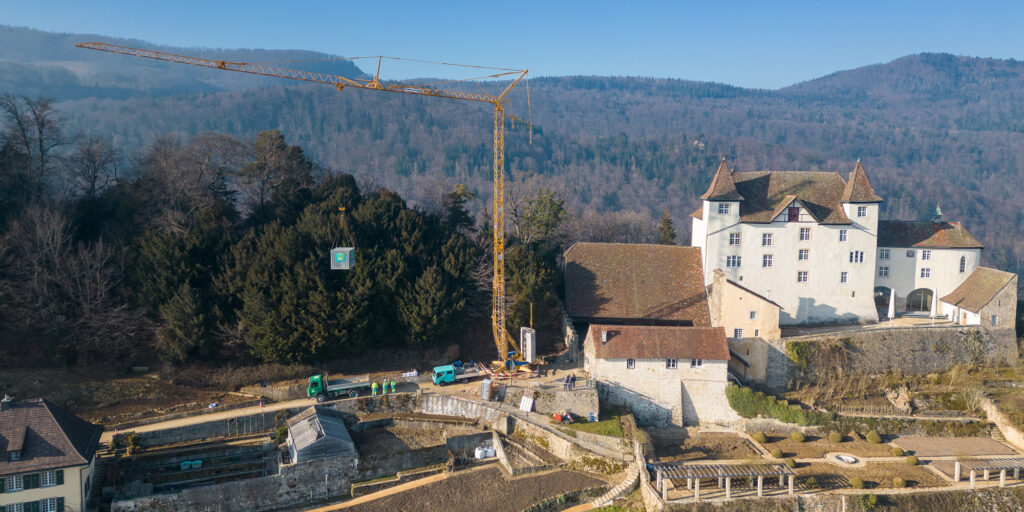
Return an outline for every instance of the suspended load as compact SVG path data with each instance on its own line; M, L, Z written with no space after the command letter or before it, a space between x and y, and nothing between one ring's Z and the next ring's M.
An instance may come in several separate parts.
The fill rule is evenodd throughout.
M339 247L333 249L330 251L331 263L331 270L347 270L351 269L353 264L354 248L350 247Z

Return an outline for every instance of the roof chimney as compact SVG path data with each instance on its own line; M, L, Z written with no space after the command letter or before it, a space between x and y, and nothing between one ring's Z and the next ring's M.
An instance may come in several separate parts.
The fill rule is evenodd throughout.
M609 332L606 330L602 330L601 333L601 339L602 343L607 343L608 339Z
M10 409L12 404L12 399L9 395L5 394L3 399L0 402L0 411L6 411Z

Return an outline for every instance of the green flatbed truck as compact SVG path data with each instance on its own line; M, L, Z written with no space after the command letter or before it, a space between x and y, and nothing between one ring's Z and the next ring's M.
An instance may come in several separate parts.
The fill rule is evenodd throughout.
M352 379L342 379L328 380L327 373L310 376L307 388L307 397L314 398L319 402L323 402L329 399L334 399L343 396L354 398L367 391L371 388L372 383L368 376Z

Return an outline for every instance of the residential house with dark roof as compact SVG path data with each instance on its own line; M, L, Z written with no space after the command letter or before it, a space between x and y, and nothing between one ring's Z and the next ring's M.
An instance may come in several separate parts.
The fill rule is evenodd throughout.
M940 299L941 313L959 325L976 325L994 329L1015 329L1018 279L1016 274L985 267L978 267L954 290Z
M5 396L0 403L0 512L21 512L84 511L90 490L95 464L95 454L103 427L89 423L42 399L15 401Z
M727 366L730 355L723 328L672 326L590 324L584 342L584 370L599 382L610 403L629 405L640 423L657 424L694 425L732 422L738 419L725 396L728 374Z
M702 271L706 285L712 282L715 270L721 270L730 281L779 304L781 325L851 322L877 322L880 315L887 315L890 292L895 289L897 312L930 312L935 298L952 292L978 265L982 246L960 223L887 221L879 220L879 206L883 199L874 190L859 160L845 180L838 172L771 171L735 172L723 160L702 199L702 207L693 214L692 245L703 250Z

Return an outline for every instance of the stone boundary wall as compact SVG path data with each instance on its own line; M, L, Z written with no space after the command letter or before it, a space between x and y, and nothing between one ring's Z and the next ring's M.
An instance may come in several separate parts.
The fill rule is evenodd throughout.
M958 326L912 327L865 329L786 338L768 341L766 386L775 389L784 388L790 380L820 380L851 373L883 374L893 372L916 375L945 371L957 364L1011 364L1017 360L1018 354L1015 332L1011 329L993 329Z
M446 468L442 465L436 465L430 467L401 471L396 474L395 478L376 482L366 483L353 483L350 488L351 497L354 498L373 493L391 487L444 472Z
M186 442L252 434L272 431L277 427L275 416L283 411L279 410L217 420L191 425L154 431L134 433L140 448L145 448ZM299 413L301 409L287 411L289 415ZM128 434L118 434L119 438Z
M170 494L162 494L111 503L111 512L146 512L240 510L260 512L302 505L312 499L329 499L348 495L356 472L354 459L340 459L336 458L284 466L277 475L235 481L186 489Z
M634 450L635 462L639 469L639 486L644 507L647 512L662 512L666 510L666 504L657 491L650 482L650 476L646 466L645 448L639 441L634 440Z
M617 451L624 451L627 445L625 440L622 438L591 433L569 428L562 431L584 442L600 446L608 450Z
M986 398L982 402L982 407L986 414L987 419L995 424L1007 442L1019 450L1024 450L1024 434L1012 424L990 399Z
M370 480L387 476L392 476L405 469L423 467L436 464L444 463L447 459L448 450L446 445L438 445L429 447L402 451L397 453L386 453L380 454L364 453L359 454L356 478L360 481Z
M510 463L507 455L503 448L503 444L497 432L492 432L493 444L499 464L504 469L507 474L512 475L513 473L513 469Z

